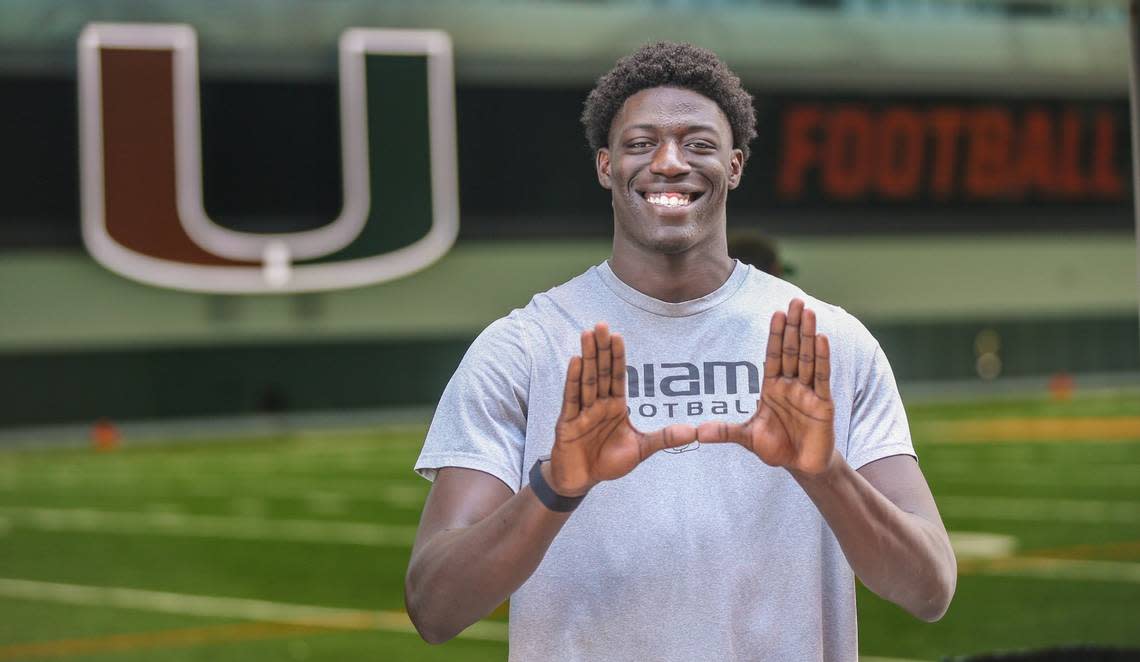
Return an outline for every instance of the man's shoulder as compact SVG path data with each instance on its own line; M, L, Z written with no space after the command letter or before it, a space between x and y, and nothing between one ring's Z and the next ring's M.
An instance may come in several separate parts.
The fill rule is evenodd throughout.
M818 322L819 331L829 335L834 342L866 346L878 344L864 324L854 315L840 305L822 299L806 291L801 287L775 276L766 273L751 266L748 292L749 300L745 305L752 305L758 301L765 301L772 310L786 310L788 304L794 297L804 301L805 307L815 312Z
M566 281L552 287L544 291L535 294L532 298L528 308L545 300L554 300L561 301L572 300L588 292L596 292L600 281L597 273L598 265L592 265L582 272Z
M854 317L840 306L824 300L809 293L799 286L776 276L767 273L753 266L746 265L750 271L746 289L747 305L756 305L756 302L766 302L771 308L786 309L788 302L795 298L803 299L806 307L829 317Z
M573 310L598 295L599 278L596 272L597 265L588 268L583 272L564 282L534 294L526 305L511 312L505 319L514 319L523 324L541 324L559 311Z
M515 309L488 324L479 335L475 344L490 345L515 344L521 346L525 345L528 330L543 326L553 317L557 317L560 311L570 310L596 293L596 274L592 273L597 268L592 266L574 278L533 295L527 304Z

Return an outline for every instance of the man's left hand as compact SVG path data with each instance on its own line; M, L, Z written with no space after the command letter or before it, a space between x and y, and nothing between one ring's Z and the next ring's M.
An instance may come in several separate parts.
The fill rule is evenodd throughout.
M780 311L773 314L767 346L762 389L756 412L747 422L736 424L714 421L702 423L697 431L700 443L736 442L751 450L767 464L810 476L826 473L836 461L834 434L834 407L830 391L830 351L827 337L816 333L815 312L805 309L803 300L793 298L786 313Z

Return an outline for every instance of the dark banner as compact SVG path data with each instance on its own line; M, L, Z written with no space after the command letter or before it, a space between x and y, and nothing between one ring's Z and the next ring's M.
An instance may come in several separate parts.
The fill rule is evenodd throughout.
M1132 228L1128 110L1126 99L975 99L964 97L843 97L756 90L760 134L740 187L729 196L729 224L758 226L779 234L961 231L1069 231ZM588 89L461 86L456 90L460 238L605 237L613 230L608 193L599 187L578 118ZM248 231L309 229L331 222L341 210L341 162L336 81L202 80L202 186L206 212L227 227ZM0 143L6 147L0 173L0 247L80 244L76 91L75 80L0 78ZM374 161L400 167L412 154L372 154Z
M729 224L758 226L782 234L896 232L1129 230L1132 226L1128 108L1126 99L975 99L943 96L886 98L775 94L755 90L759 132L740 187L729 195ZM605 234L609 232L608 194L598 187L576 118L586 93L473 90L460 96L461 184L466 235L522 234Z

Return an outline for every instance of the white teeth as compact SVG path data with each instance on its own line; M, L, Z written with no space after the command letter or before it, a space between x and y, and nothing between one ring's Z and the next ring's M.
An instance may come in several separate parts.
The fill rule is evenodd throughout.
M645 196L647 201L655 205L673 208L689 205L691 200L689 193L650 193Z

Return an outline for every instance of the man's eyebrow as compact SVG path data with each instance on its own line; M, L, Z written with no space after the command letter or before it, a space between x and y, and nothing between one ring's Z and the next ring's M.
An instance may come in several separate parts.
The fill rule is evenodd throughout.
M715 133L717 129L714 125L697 123L699 124L690 124L683 127L687 132L700 131L707 131ZM625 127L624 126L623 131L638 130L656 130L662 128L662 125L644 123Z

